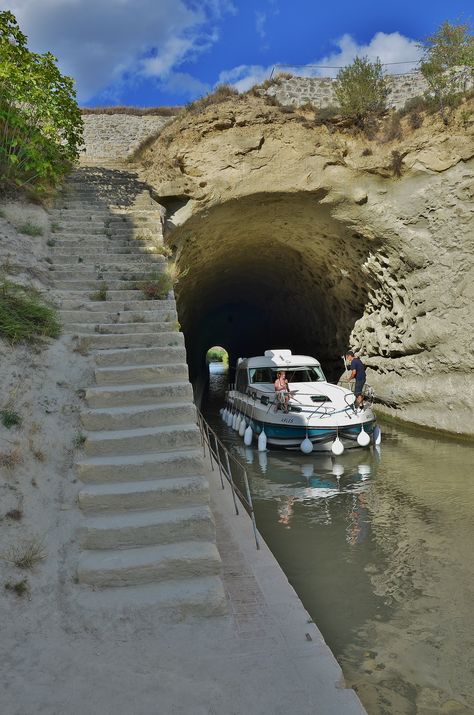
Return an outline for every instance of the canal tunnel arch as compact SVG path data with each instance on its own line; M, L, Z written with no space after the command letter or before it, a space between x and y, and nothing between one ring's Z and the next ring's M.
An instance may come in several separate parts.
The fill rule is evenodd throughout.
M229 353L231 368L238 357L262 354L264 350L272 347L289 348L295 353L312 354L320 359L329 379L336 379L342 370L341 354L347 348L354 323L363 315L369 287L362 267L375 243L331 216L330 207L324 204L324 192L257 194L225 202L196 213L171 234L169 241L177 250L178 280L176 290L179 318L185 336L191 380L195 382L206 373L206 352L210 345L223 345Z

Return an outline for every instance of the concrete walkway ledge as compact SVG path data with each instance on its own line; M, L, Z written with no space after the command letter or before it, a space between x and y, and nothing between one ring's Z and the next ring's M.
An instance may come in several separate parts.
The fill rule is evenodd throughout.
M208 474L211 493L211 505L217 528L217 543L223 562L223 576L235 637L242 645L242 692L246 691L245 708L242 699L233 700L234 714L263 715L291 712L298 715L366 715L366 711L353 690L346 687L341 668L268 547L260 534L260 550L257 551L250 518L239 503L239 516L235 514L230 486L226 481L224 491L216 468ZM249 678L251 663L255 664L255 678Z

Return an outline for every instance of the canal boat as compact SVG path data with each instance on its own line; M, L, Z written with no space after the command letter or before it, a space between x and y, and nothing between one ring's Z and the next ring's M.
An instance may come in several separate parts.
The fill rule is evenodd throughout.
M307 454L315 450L342 454L345 448L366 447L380 441L380 434L370 402L366 400L363 408L357 407L353 392L345 387L328 382L318 360L310 356L294 355L287 349L266 350L263 356L239 359L236 368L236 380L227 393L227 405L220 411L223 420L237 431L248 446L256 439L260 450L265 450L267 446L292 450L299 450ZM279 371L285 371L289 386L289 392L277 393L274 384Z

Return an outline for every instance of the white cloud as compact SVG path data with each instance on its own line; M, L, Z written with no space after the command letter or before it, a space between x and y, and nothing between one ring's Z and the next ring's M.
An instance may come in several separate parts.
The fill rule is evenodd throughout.
M316 69L314 65L334 66L338 67L348 65L357 57L367 56L371 61L375 61L378 57L383 64L396 62L417 61L421 58L421 51L416 42L396 32L389 34L378 31L368 44L359 44L347 33L334 43L338 49L330 54L315 60L302 67L281 67L280 69L302 76L336 76L338 69ZM219 81L231 84L240 91L244 91L270 77L274 65L267 66L259 65L240 65L229 70L222 71L219 76ZM415 64L389 65L384 68L387 73L402 73L413 69ZM275 72L279 71L277 66Z
M80 101L84 101L107 88L113 92L127 84L127 79L139 76L154 77L167 81L182 63L207 50L218 38L216 25L223 14L236 11L230 0L201 0L197 3L186 0L84 0L4 0L3 7L14 12L22 29L29 36L29 46L36 51L50 50L58 56L61 69L76 79Z

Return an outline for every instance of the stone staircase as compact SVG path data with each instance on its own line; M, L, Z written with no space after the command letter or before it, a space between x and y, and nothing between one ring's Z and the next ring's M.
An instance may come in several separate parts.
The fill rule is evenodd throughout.
M85 389L85 404L81 414L85 440L76 466L82 484L77 498L81 513L79 564L76 570L79 582L106 590L119 585L134 595L138 586L155 584L157 603L163 595L175 607L206 615L225 612L225 598L220 576L221 561L215 544L214 522L209 507L209 495L186 360L183 336L178 329L175 299L146 300L137 282L165 271L166 260L162 252L161 207L152 200L148 189L132 171L113 168L85 167L73 173L51 212L54 242L50 250L53 281L60 299L64 331L73 335L78 350L94 354L95 383Z

